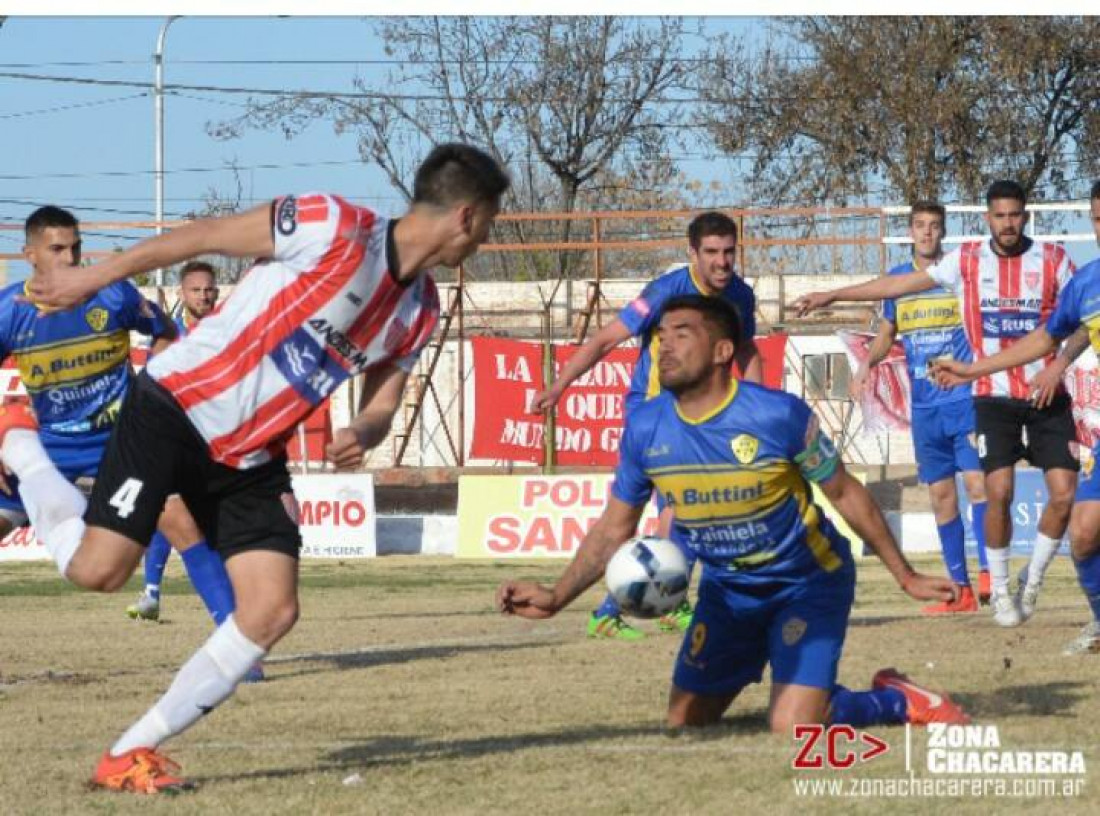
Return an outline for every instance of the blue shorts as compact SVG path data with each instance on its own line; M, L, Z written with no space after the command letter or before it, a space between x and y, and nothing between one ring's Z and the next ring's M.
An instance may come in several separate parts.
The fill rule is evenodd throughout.
M855 589L855 567L850 563L837 573L822 574L803 583L772 591L767 595L751 594L743 588L732 589L703 574L691 628L686 632L674 669L673 684L684 691L707 696L734 696L750 683L760 682L766 663L771 665L772 682L830 689L835 683Z
M39 435L43 445L54 464L65 477L74 482L80 477L94 477L97 472L110 436L110 431L76 436L63 436L40 431ZM9 495L0 491L0 510L24 513L24 508L18 493L18 480L12 476L7 479L9 485L13 490L13 494Z
M913 408L911 422L912 435L920 482L929 484L953 477L956 472L981 471L981 466L975 443L975 413L972 399L961 399L931 408Z
M1092 450L1089 458L1082 464L1075 496L1075 502L1100 501L1100 467L1096 467L1100 462L1100 444L1097 444Z

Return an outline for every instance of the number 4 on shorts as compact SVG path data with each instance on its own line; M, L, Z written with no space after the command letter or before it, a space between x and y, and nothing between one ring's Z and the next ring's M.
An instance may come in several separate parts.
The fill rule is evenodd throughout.
M130 516L135 508L136 501L143 487L143 482L133 478L128 478L110 499L109 504L116 509L119 518L126 518Z

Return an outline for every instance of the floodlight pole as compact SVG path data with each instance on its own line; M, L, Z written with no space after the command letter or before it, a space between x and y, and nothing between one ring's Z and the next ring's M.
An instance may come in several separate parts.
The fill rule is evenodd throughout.
M163 79L163 58L165 38L169 27L180 16L169 16L161 26L157 40L155 52L153 56L155 72L154 80L155 154L154 180L155 186L155 231L158 236L163 232L162 222L164 217L164 122ZM155 283L159 287L164 285L164 269L156 269L155 274Z

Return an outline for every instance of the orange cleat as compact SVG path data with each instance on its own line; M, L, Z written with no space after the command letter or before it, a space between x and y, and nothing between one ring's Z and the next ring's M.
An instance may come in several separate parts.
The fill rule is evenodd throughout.
M181 768L178 764L153 749L137 748L114 758L108 750L101 758L91 781L91 785L117 791L141 794L176 793L192 789L193 785L176 775Z
M945 694L931 690L913 683L907 676L898 672L893 668L879 670L873 677L872 686L876 689L894 688L905 696L907 704L907 722L916 725L926 725L930 723L967 724L971 721L970 717Z
M21 401L7 401L0 405L0 444L8 430L20 428L37 432L40 428L29 404Z
M970 586L957 586L958 593L956 599L952 601L929 605L922 608L922 614L929 615L944 615L974 613L979 612L979 604Z
M991 597L991 578L989 570L981 570L979 574L978 588L978 599L981 604L988 604Z

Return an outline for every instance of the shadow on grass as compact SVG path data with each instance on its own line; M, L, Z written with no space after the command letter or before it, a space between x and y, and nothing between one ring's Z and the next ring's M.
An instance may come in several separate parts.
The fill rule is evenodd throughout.
M561 641L548 639L532 642L520 642L516 643L486 641L463 644L444 644L408 647L373 647L343 652L306 654L272 658L265 662L274 665L281 665L303 663L314 664L291 672L280 672L267 678L269 682L332 671L354 670L385 665L396 665L423 660L439 660L467 654L474 654L483 652L497 654L505 652L561 645Z
M632 726L592 726L561 731L489 736L450 740L415 736L385 735L370 736L352 744L329 751L302 768L281 768L255 771L250 773L207 776L197 780L201 785L242 779L289 778L327 772L361 771L407 766L429 761L470 760L490 756L542 749L581 746L615 749L614 741L644 738L665 737L667 741L655 743L658 747L672 749L689 748L692 743L715 741L738 735L759 735L768 733L765 712L750 713L725 719L719 725L686 733L670 730L660 723ZM620 748L625 752L645 752L636 745L625 745Z
M1063 681L1046 683L1015 685L999 685L986 691L971 693L952 693L952 699L959 704L976 720L1023 716L1035 716L1072 718L1077 716L1073 711L1079 704L1092 697L1094 687L1084 683Z

